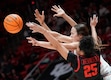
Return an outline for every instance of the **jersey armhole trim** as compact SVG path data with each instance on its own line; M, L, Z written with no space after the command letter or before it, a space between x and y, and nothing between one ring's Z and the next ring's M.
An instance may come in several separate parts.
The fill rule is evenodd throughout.
M80 69L80 61L79 56L77 56L77 60L78 64L77 65L77 69L73 70L76 72Z

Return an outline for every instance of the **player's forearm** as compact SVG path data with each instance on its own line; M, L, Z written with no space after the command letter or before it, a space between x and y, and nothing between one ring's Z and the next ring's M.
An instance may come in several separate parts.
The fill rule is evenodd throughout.
M69 43L73 42L73 39L71 37L63 35L61 35L61 36L57 38L59 42L62 42Z
M51 34L52 35L60 42L67 42L65 43L73 42L72 38L68 36L64 35L54 31L49 31Z
M47 30L44 30L42 34L43 34L52 45L61 55L63 58L67 60L67 59L68 53L67 55L68 51L65 47L61 46L63 45L59 43L57 39L50 34Z
M78 24L69 16L66 14L66 13L61 16L73 27Z
M51 35L53 34L48 33L50 32L44 29L44 31L42 33L47 39L50 43L51 44L56 48L59 46L57 45L60 45L58 41L57 42L57 38L56 40L54 36Z
M49 43L51 42L39 41L38 42L38 46L49 49L55 50L55 48Z
M97 39L97 35L95 27L91 27L92 36L94 40L95 44L99 45L98 44Z
M47 26L45 22L41 24L45 29L51 31L51 29Z
M49 49L56 50L51 44L50 42L40 41L37 42L37 46L38 46ZM59 43L61 44L66 48L69 50L73 50L76 49L74 45L73 47L70 43Z

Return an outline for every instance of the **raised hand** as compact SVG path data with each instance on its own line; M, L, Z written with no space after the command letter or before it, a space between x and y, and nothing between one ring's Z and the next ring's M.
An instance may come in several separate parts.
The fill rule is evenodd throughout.
M93 19L91 16L90 21L90 26L92 27L96 27L96 26L98 22L98 17L95 15L93 15Z
M33 22L27 22L26 25L30 28L28 29L32 30L32 33L37 33L35 32L43 33L45 29L39 25Z
M32 46L39 46L38 40L35 40L37 39L30 37L25 38L29 41L27 42L32 44Z
M42 25L44 22L45 17L44 12L43 10L42 12L42 16L40 13L38 10L39 9L36 9L34 14L36 18L35 19Z
M98 41L97 36L96 28L95 28L98 22L98 17L95 15L93 15L93 18L90 18L90 24L91 28L92 36L96 45L98 45Z
M63 15L64 13L65 15L65 11L58 5L59 6L53 5L55 6L52 6L51 10L57 13L52 16L62 17Z

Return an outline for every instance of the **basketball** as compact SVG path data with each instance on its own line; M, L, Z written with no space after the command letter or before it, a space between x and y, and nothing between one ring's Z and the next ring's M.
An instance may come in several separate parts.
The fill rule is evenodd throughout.
M23 21L21 17L17 14L10 14L6 16L3 23L4 24L4 28L5 28L7 32L14 34L20 32L21 28L22 30L23 25Z

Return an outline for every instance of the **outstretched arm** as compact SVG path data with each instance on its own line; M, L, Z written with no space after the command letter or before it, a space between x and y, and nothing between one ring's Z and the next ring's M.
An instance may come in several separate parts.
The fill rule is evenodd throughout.
M34 38L30 37L25 38L29 41L27 42L32 44L32 46L38 46L49 49L56 50L51 44L50 42L43 41L39 41ZM74 42L72 43L59 43L61 44L69 50L73 50L76 49L76 44L77 46L78 42Z
M39 41L34 38L30 37L25 38L29 41L27 42L32 44L32 46L38 46L49 49L55 50L55 49L50 43L50 42L43 41Z
M62 17L73 27L77 24L71 17L67 15L63 9L59 6L53 5L55 6L52 6L51 10L57 13L52 16Z
M32 30L32 34L35 30L36 28L36 31L40 33L44 35L47 39L53 46L61 55L65 60L67 60L68 52L69 52L63 45L59 43L57 39L51 35L48 31L39 25L34 23L26 23L26 24L29 28L30 29ZM38 30L39 31L37 31L37 30Z
M90 18L90 24L91 28L92 36L96 45L98 45L98 41L97 43L98 40L96 30L96 28L95 28L98 22L98 17L95 16L97 15L92 15L94 16Z
M96 28L95 28L98 22L98 17L95 15L93 15L93 18L90 18L90 24L91 28L92 36L96 45L96 48L102 50L100 49L105 49L103 48L110 45L107 44L102 44L102 42L99 36L97 36Z
M54 31L47 31L50 32L59 42L63 42L68 43L73 42L73 39L69 36L64 35Z

